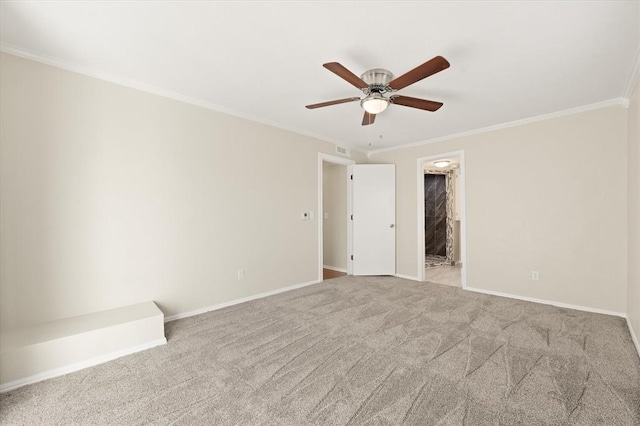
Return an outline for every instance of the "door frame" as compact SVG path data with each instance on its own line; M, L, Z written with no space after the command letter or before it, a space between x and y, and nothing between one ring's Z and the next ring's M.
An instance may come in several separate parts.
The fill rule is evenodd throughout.
M425 240L424 181L424 164L445 157L451 157L456 156L460 158L459 177L459 199L460 203L457 207L459 211L461 221L460 232L460 258L462 263L461 274L461 284L463 289L467 289L467 244L466 237L467 233L466 200L466 175L464 150L445 152L423 157L417 158L417 223L418 243L417 247L418 269L417 273L418 281L424 281L425 261Z
M323 203L323 162L327 162L344 166L350 166L357 163L353 160L324 153L318 153L318 196L317 207L318 237L318 281L323 281L323 222L324 218ZM353 266L349 254L352 253L353 244L352 237L352 222L347 218L352 209L352 197L351 193L352 189L348 182L348 173L346 173L347 178L344 183L347 189L347 211L345 215L347 222L347 275L353 275Z

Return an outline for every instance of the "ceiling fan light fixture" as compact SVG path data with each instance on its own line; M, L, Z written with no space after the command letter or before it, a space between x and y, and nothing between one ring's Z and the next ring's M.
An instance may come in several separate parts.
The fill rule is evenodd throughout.
M377 114L383 111L387 108L389 104L389 100L385 98L379 93L373 93L361 100L361 104L362 108L367 112L371 114Z
M442 168L447 167L450 163L450 161L446 160L438 160L440 161L435 161L433 164L437 167Z
M374 123L376 115L382 112L391 104L419 109L433 112L442 107L444 103L399 95L383 95L395 92L443 70L450 66L449 62L441 56L437 56L396 78L390 71L380 68L368 70L359 77L338 62L329 62L322 65L325 68L363 92L364 98L353 97L306 105L306 109L313 109L357 101L359 100L361 106L365 112L361 126L367 126Z

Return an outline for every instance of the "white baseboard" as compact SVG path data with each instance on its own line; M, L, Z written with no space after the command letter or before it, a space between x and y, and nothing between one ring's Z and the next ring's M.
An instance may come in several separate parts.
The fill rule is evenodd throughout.
M628 315L626 318L628 327L634 344L640 358L640 343L637 335L634 330L630 320L629 321Z
M342 268L334 266L327 265L323 265L323 268L332 270L340 272L347 273L347 269L346 268Z
M420 280L416 277L402 274L394 274L393 276L404 279L415 281L419 281Z
M218 304L191 311L169 316L165 316L164 323L197 315L224 308L249 301L262 298L281 293L320 283L323 281L316 280L307 282L258 294L255 295Z
M43 372L38 374L5 383L0 386L0 393L7 392L26 385L31 384L56 377L100 364L128 355L162 345L168 343L165 337L136 346L117 351L97 357L89 359L62 367Z
M583 311L627 318L626 313L623 313L595 308L587 307L559 302L516 295L471 287L466 287L464 290L480 293L503 297L515 299L559 307Z

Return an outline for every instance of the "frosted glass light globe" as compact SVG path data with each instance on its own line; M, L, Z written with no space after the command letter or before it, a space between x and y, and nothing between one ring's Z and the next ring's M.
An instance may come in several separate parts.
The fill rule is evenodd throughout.
M383 97L379 94L374 93L361 101L361 105L365 111L371 114L377 114L385 110L389 106L389 101Z

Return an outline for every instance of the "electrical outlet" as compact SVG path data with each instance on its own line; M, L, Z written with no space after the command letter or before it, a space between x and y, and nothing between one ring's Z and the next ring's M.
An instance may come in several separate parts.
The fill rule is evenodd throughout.
M244 277L244 270L242 269L238 269L237 272L237 278L238 280L242 280Z
M531 271L531 280L536 281L538 281L540 279L540 275L539 271Z

